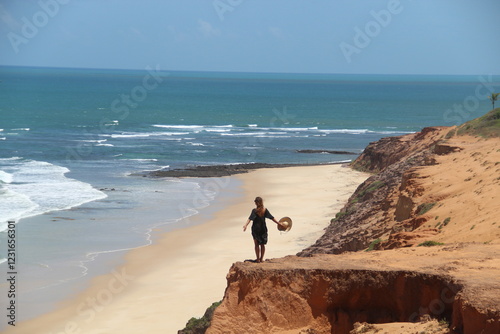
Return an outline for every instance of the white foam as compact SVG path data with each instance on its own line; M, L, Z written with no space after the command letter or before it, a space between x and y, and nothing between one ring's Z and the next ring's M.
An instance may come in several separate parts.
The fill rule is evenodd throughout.
M130 133L125 132L121 134L114 134L110 135L112 139L113 138L145 138L155 136L172 136L185 135L190 133L188 132L158 132L140 133L136 132Z
M8 158L0 158L0 163L6 161L4 162L8 162L23 159L20 157L12 157Z
M309 137L308 135L304 135L300 136L296 135L291 136L275 135L271 135L267 134L269 135L258 135L254 137L261 138L304 138Z
M263 127L258 129L266 130L270 130L287 131L292 132L307 131L316 130L319 128L317 127L309 127L305 128L291 127Z
M13 128L15 129L10 129L13 131L30 131L30 128Z
M388 134L386 135L394 134L403 134L412 133L414 132L398 131L378 131L366 129L322 129L317 131L329 134L333 133L346 134Z
M1 170L0 171L0 182L5 183L11 183L13 178L13 175L9 173L5 172Z
M238 133L221 133L222 136L252 136L265 135L269 133L270 132L240 132Z
M165 125L157 124L151 126L155 127L173 129L180 129L199 130L213 129L224 128L232 128L235 126L231 125Z
M7 221L2 221L4 222L0 222L0 232L6 232L8 228L8 224Z
M138 158L136 159L121 159L124 160L132 161L145 162L156 162L159 160L155 159L142 159Z
M327 129L323 130L317 130L320 132L329 134L333 133L344 134L364 134L372 132L374 132L367 129Z
M103 139L105 140L99 140L95 141L97 142L96 146L107 146L112 147L115 145L107 143L106 144L107 139Z
M2 185L0 196L0 222L5 222L9 220L15 220L48 212L67 209L78 206L84 203L105 198L107 195L88 184L65 176L69 169L46 162L30 160L20 161L3 159L5 174L1 174L10 182Z
M138 133L134 134L112 134L111 137L114 138L143 138L148 137L152 134L146 133Z
M191 129L202 128L205 126L197 125L151 125L154 127L164 128L181 129Z

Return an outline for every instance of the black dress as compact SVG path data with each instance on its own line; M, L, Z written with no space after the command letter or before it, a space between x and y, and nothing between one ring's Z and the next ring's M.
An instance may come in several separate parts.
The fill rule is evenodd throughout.
M249 219L253 221L252 228L252 235L259 245L263 245L267 244L268 238L268 232L265 220L265 218L272 219L274 218L268 210L266 209L263 217L260 217L257 213L256 209L253 209L249 218Z

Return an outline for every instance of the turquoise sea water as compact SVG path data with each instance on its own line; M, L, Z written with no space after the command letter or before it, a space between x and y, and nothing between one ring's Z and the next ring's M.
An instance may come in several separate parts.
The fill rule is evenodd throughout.
M0 67L0 231L0 261L6 258L6 221L15 220L22 244L23 270L34 278L25 280L25 295L74 280L87 274L97 256L149 244L151 228L169 225L208 206L222 187L201 179L179 180L153 180L130 174L153 170L185 167L191 165L224 164L256 162L277 163L309 163L353 160L357 155L309 154L296 153L298 149L339 150L360 153L369 142L385 137L417 131L426 126L453 125L480 116L489 110L491 105L486 96L500 86L500 78L489 76L406 76L175 72L162 70L158 66L136 71Z

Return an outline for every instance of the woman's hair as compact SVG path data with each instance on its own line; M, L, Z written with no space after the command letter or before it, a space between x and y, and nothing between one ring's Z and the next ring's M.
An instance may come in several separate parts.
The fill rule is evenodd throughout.
M256 197L254 201L257 207L256 210L257 215L260 215L258 216L263 217L265 213L265 209L263 203L263 199L260 197Z

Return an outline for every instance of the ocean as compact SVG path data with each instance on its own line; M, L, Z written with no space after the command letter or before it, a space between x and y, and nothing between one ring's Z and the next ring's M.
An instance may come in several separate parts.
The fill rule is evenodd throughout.
M104 273L120 263L126 250L149 245L154 239L154 231L166 231L176 227L185 218L200 212L210 213L210 203L226 189L238 187L238 181L231 177L229 181L198 179L154 179L143 176L149 171L183 168L191 166L245 163L326 163L351 161L371 142L386 137L418 131L426 126L455 125L480 116L492 108L487 96L500 86L500 77L487 75L468 76L357 75L244 73L190 72L167 71L156 65L140 70L108 70L0 67L0 270L7 272L7 221L15 221L19 279L19 302L23 311L18 320L28 319L52 308L57 300L80 291L89 277ZM352 154L299 153L299 150L330 150L350 152Z

